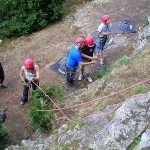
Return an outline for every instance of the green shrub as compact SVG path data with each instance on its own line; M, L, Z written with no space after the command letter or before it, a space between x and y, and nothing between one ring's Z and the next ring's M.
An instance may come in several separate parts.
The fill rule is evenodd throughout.
M63 2L64 4L65 0L35 0L20 0L22 1L14 0L1 0L0 3L1 3L0 12L1 15L0 20L0 29L1 27L0 34L0 38L6 37L10 37L17 36L26 35L43 28L44 27L50 22L53 22L59 19L63 16Z
M7 139L8 133L6 131L2 126L2 122L0 119L0 149L2 150L7 147Z
M134 95L142 93L146 93L147 91L145 86L144 85L140 85L134 88L130 91L131 95Z
M52 108L52 104L48 97L46 97L42 91L38 89L32 92L33 100L33 106L29 111L29 115L32 119L31 124L33 127L38 128L43 132L46 132L52 129L52 125L51 121L53 118L53 113L51 111L45 112L39 112L36 110L50 110ZM52 98L57 97L57 98L63 95L62 94L62 93L58 87L54 85L50 85L46 88L44 88L44 90L49 97Z

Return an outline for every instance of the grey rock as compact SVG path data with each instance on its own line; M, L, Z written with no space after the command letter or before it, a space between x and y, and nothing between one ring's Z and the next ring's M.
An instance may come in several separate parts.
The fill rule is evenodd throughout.
M114 118L110 123L108 126L106 126L96 134L95 135L92 142L90 143L90 147L94 149L95 150L107 150L111 149L124 150L131 144L135 137L137 137L145 128L149 123L149 117L147 114L147 107L150 107L150 104L148 102L150 98L150 94L148 93L149 94L139 95L135 96L131 98L123 105L117 110ZM142 101L144 100L144 106L146 102L147 103L147 106L146 107L142 107L138 105L139 103L143 105ZM138 104L137 103L138 100Z
M142 135L140 143L138 145L134 150L140 150L145 148L149 148L150 150L150 129L149 129L145 131Z
M37 150L37 144L40 144L36 142L38 141L31 141L30 139L28 140L22 140L21 144L25 147L26 147L33 150Z
M39 144L37 145L38 149L39 150L44 150L44 144Z
M13 146L14 145L10 146L7 148L4 149L6 150L20 150L20 146L17 145Z

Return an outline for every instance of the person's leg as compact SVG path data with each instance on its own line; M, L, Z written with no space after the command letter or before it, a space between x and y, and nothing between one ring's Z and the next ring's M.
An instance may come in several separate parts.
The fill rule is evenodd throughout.
M23 87L23 94L21 99L21 103L22 105L26 103L28 101L28 97L29 87L28 88L25 84Z
M3 84L5 78L4 71L1 65L0 72L0 88L8 88L8 86Z
M84 66L80 66L80 73L78 79L79 81L82 80L84 73Z
M100 64L103 65L104 63L103 51L104 49L105 43L106 45L107 37L104 41L100 42Z
M66 64L66 84L70 84L70 69Z
M86 77L89 83L93 82L92 81L92 79L90 75L91 70L93 66L94 65L87 65L85 69Z
M74 67L70 69L70 83L73 84L74 84L74 78L76 73L76 69L78 68Z
M4 71L2 65L0 63L0 84L3 84L4 78L5 80Z
M36 90L37 87L37 84L39 86L39 81L34 81L34 83L33 82L30 83L32 84L32 88L33 90ZM35 84L34 84L35 83Z

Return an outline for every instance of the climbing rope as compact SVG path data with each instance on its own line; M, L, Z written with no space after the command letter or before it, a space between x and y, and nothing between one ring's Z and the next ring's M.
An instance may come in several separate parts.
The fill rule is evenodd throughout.
M32 81L43 93L55 106L63 115L66 119L70 121L70 120L64 113L56 104L44 91L43 89L32 80Z

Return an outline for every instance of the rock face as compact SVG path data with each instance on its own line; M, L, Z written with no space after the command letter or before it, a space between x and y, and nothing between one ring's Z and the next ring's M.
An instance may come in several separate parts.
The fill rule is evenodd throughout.
M90 148L94 149L95 150L107 150L111 149L124 150L133 142L134 138L141 134L141 133L149 123L150 119L150 114L149 116L150 111L149 106L150 108L150 93L143 95L138 95L133 97L125 104L119 108L116 112L115 116L111 122L110 121L109 127L105 127L100 131L93 137L93 141L90 144Z

